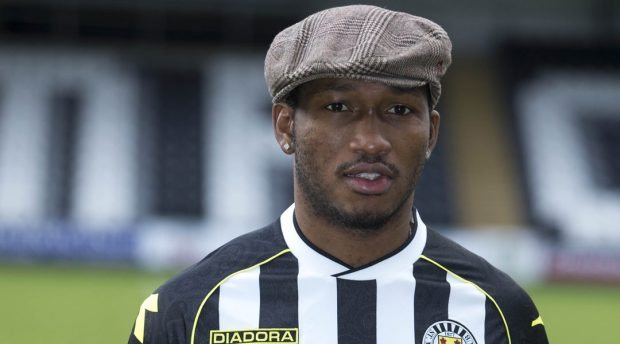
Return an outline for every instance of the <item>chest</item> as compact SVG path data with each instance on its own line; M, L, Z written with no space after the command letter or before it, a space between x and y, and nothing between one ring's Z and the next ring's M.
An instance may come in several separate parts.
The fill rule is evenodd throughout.
M486 296L475 285L444 274L415 274L410 271L397 275L369 280L354 280L329 276L321 276L297 271L292 273L284 271L262 271L258 269L234 276L219 287L208 305L217 315L217 322L210 330L210 343L316 343L335 344L394 343L461 344L483 343L488 331L487 314L489 310Z

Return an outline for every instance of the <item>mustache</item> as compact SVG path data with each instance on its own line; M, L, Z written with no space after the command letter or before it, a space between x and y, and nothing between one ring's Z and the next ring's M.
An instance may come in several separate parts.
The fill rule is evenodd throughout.
M400 175L400 171L394 164L387 162L384 158L380 156L376 156L362 155L357 160L350 162L346 162L341 164L337 166L336 171L336 175L341 175L345 173L345 171L360 163L373 164L380 164L389 169L393 177L396 177Z

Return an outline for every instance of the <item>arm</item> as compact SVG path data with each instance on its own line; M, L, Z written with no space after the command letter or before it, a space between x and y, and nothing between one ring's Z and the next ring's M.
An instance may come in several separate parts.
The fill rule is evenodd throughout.
M162 294L156 293L147 297L142 304L140 308L128 340L128 344L180 344L186 342L184 313L178 303L167 304L166 299Z

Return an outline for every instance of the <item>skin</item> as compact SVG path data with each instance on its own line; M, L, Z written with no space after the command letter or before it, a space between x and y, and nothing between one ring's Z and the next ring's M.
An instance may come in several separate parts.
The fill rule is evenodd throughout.
M439 112L429 109L425 88L405 89L392 87L382 83L345 79L320 79L301 85L298 90L298 101L295 107L282 103L274 104L272 110L273 122L276 139L286 154L294 154L294 185L295 215L302 232L313 244L350 267L357 267L368 264L398 249L410 236L415 185L437 141L440 119Z

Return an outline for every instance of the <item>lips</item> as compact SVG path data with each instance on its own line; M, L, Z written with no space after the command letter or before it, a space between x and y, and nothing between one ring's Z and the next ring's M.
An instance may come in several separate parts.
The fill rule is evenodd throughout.
M388 191L392 184L394 178L397 174L394 168L382 163L366 163L362 162L353 164L346 168L342 174L346 182L355 192L366 195L380 195Z

